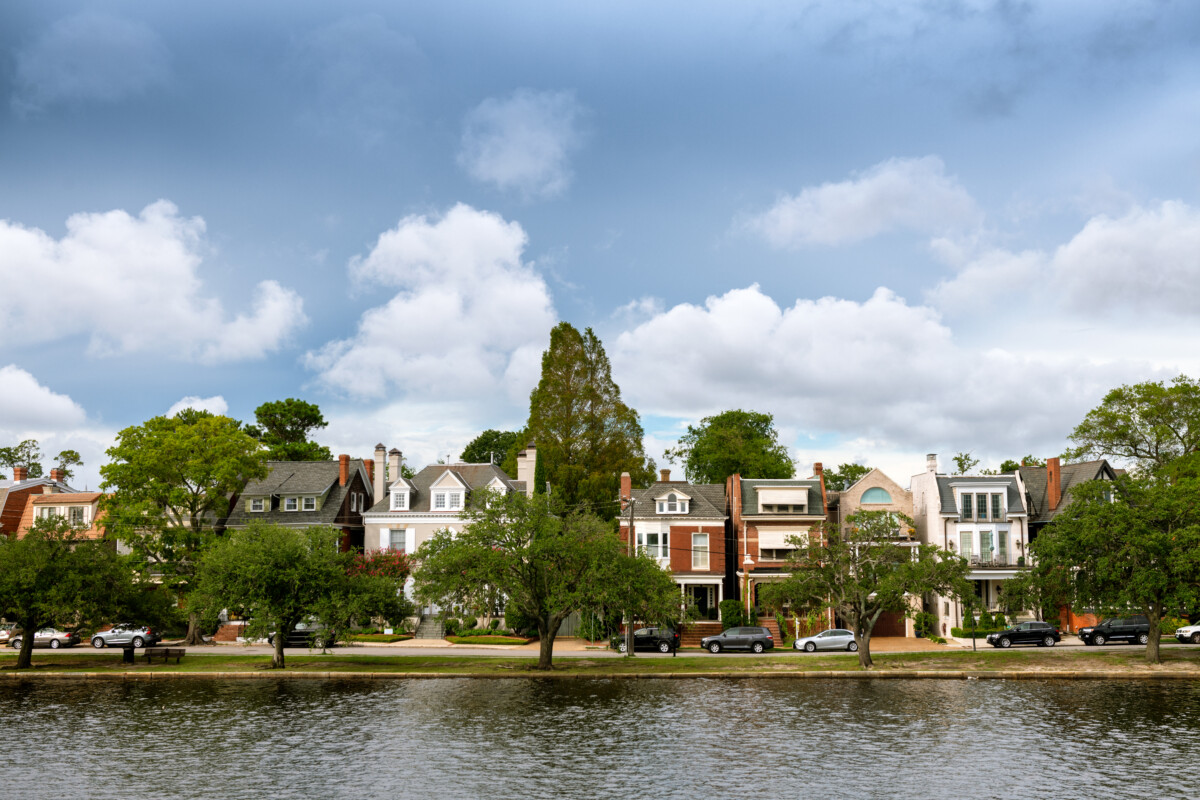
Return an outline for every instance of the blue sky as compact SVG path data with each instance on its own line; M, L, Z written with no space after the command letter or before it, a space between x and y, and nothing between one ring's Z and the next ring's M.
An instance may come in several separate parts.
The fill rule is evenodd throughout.
M380 440L419 464L457 451L482 428L520 426L550 328L560 319L598 330L626 399L643 414L649 450L657 456L688 422L731 406L772 412L800 467L860 460L903 478L924 468L923 453L971 450L990 466L1009 456L1059 453L1072 426L1111 386L1199 371L1196 341L1200 285L1200 9L1187 2L946 3L572 4L222 3L3 4L0 22L0 441L36 436L50 453L72 446L85 454L82 482L95 485L105 449L118 429L191 402L249 420L260 402L296 395L320 404L332 424L321 438L336 450L364 456Z

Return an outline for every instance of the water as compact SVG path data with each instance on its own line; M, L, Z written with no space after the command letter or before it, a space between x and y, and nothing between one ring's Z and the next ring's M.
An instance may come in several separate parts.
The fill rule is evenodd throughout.
M455 680L373 682L281 680L134 682L30 682L0 686L1 798L489 798L839 798L1181 798L1198 796L1194 766L1200 762L1200 685L1174 682L965 681Z

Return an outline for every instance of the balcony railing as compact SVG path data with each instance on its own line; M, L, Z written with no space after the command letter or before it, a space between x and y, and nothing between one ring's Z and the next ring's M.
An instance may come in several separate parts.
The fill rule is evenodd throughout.
M972 568L987 569L991 569L1010 568L1024 565L1025 561L1018 556L1013 554L1002 555L993 553L985 553L968 556L968 562Z
M1000 514L995 516L989 514L985 515L981 515L977 513L963 514L960 510L959 521L964 522L976 522L999 523L1004 523L1009 522L1006 511Z

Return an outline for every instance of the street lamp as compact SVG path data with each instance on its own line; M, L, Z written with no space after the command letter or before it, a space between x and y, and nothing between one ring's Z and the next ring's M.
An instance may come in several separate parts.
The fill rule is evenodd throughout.
M744 558L743 564L743 568L745 575L746 593L745 617L748 622L750 615L750 599L751 593L750 588L750 571L754 563L748 552L747 552Z

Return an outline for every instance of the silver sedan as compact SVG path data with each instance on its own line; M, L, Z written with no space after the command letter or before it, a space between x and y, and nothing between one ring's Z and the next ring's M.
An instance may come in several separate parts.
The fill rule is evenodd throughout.
M793 644L794 649L809 652L813 652L817 650L845 650L853 652L858 650L858 645L855 640L853 632L842 629L830 629L813 636L796 639Z
M107 646L119 646L139 648L156 645L162 638L148 627L138 625L120 624L108 630L96 633L92 637L91 642L92 646L98 649Z

